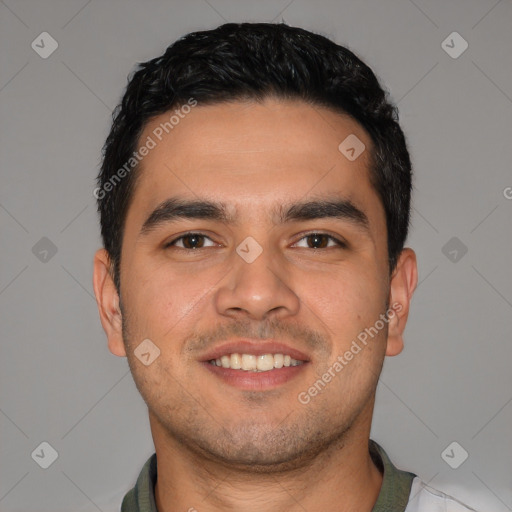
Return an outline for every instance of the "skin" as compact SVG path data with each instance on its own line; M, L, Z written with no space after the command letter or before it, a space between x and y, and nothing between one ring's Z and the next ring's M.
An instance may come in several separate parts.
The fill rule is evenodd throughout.
M416 256L410 248L403 249L394 273L389 276L385 215L381 201L368 180L368 154L372 141L362 127L346 116L298 101L267 99L263 102L238 102L196 107L145 157L127 217L122 247L121 274L122 307L111 276L108 254L100 248L94 260L94 289L110 352L127 358L137 387L148 406L151 429L158 460L158 481L154 492L159 512L195 509L200 512L227 510L262 511L337 510L371 511L382 485L382 476L368 454L368 444L377 382L385 357L401 353L411 297L417 283ZM239 337L273 338L305 352L311 360L296 377L273 390L248 391L228 385L203 367L199 356L223 340ZM138 235L144 221L157 205L174 195L222 201L238 218L235 225L209 220L180 220L162 225L145 236ZM368 233L346 220L329 218L275 225L271 212L277 204L336 196L349 199L369 217ZM388 304L401 304L391 321L306 406L297 399L347 350L359 333L376 322ZM164 244L191 230L206 234L202 249L164 248ZM339 152L338 144L353 133L367 146L363 154L352 163ZM160 349L160 356L147 367L134 356L135 348L147 337ZM237 254L236 247L250 235L264 250L250 265ZM308 232L326 233L347 241L347 249L325 239L326 248L316 248ZM142 142L169 114L151 120L141 137Z

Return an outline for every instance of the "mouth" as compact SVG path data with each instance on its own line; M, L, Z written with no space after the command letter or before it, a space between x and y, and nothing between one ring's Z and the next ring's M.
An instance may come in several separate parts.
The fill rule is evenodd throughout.
M223 344L202 357L201 361L207 370L226 384L244 390L261 391L275 388L284 384L299 374L307 367L310 360L303 352L284 344L271 341L251 340L236 340L238 341Z
M305 361L292 358L289 354L278 353L274 354L270 353L261 355L232 353L233 354L225 354L218 358L207 361L212 365L228 369L239 370L250 372L267 372L276 369L280 369L286 367L303 365Z

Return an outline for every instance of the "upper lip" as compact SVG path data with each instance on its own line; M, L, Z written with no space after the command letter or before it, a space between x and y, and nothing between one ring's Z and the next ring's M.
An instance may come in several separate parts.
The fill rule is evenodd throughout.
M256 340L245 338L247 339L239 339L228 342L222 343L211 349L200 358L203 361L208 361L220 358L221 356L235 353L242 354L264 355L267 354L280 354L289 355L294 359L302 361L309 361L309 357L302 352L283 343L277 342L273 340Z

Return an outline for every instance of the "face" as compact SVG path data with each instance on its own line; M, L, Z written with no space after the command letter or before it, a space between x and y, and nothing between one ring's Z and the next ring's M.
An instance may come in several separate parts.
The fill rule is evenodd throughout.
M110 277L96 268L95 292L104 297L102 318L113 354L127 357L136 384L149 409L152 431L202 456L232 464L266 467L305 459L358 427L369 432L374 394L384 356L399 352L409 290L400 270L393 289L387 263L387 239L384 209L368 178L370 138L356 122L332 111L298 102L266 99L264 103L244 102L195 107L159 140L159 126L169 120L169 113L151 120L140 139L141 145L150 137L157 143L144 158L126 220L122 249L120 314ZM355 135L367 148L352 162L337 147L350 135ZM152 340L145 346L147 366L136 355L142 340ZM388 311L399 296L402 313ZM372 334L363 345L361 333L373 326Z

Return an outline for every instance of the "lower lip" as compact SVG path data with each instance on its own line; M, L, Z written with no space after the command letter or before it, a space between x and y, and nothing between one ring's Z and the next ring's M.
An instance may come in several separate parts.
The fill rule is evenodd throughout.
M267 371L261 372L238 370L216 366L208 362L202 363L208 370L228 384L243 390L252 390L261 391L275 388L289 381L303 371L308 362L295 366L284 367Z

